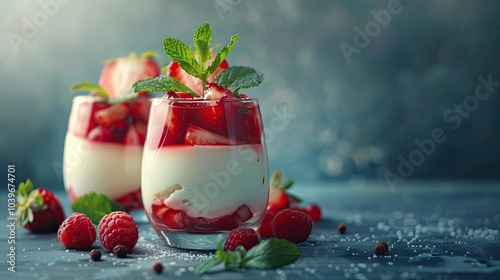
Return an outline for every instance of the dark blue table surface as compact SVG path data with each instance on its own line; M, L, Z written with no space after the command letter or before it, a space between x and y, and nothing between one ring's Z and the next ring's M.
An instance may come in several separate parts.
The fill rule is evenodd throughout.
M146 222L139 222L140 238L134 252L125 259L118 259L107 252L101 262L94 262L89 259L88 251L67 250L57 239L56 234L33 234L20 227L16 232L16 273L7 271L8 236L7 205L6 191L1 191L5 206L0 209L4 222L0 229L1 262L0 279L163 279L167 278L191 279L413 279L500 279L500 183L456 182L447 183L429 182L408 182L391 189L384 184L375 182L354 181L342 183L297 183L292 192L303 197L306 201L320 204L324 213L324 219L314 225L313 231L307 242L300 245L302 257L293 264L274 270L243 270L209 274L199 277L194 275L194 268L211 254L206 252L186 251L170 248L164 244ZM387 241L391 250L384 256L374 256L373 246L380 241ZM163 274L157 275L151 269L152 262L161 260L165 268ZM69 201L63 191L57 193L70 214ZM337 234L337 227L340 222L347 224L347 232L343 235ZM97 241L95 247L105 251Z

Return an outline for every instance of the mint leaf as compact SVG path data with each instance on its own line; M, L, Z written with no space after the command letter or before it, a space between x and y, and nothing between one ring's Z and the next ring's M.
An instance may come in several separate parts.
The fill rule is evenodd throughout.
M165 38L163 43L165 52L168 54L173 61L176 61L180 64L181 68L191 75L200 78L204 71L204 66L200 65L196 59L191 49L186 44L179 40L174 38Z
M133 84L134 91L137 92L145 91L154 92L167 92L171 91L178 92L182 92L189 93L195 97L199 97L196 93L188 87L183 84L176 79L172 77L164 76L153 78L149 78L140 80Z
M206 260L196 267L195 272L196 275L201 275L208 272L209 270L218 265L222 263L225 260L217 257L213 257L213 258Z
M236 34L231 37L230 43L222 48L217 54L214 60L210 66L208 68L206 72L207 76L207 77L213 74L220 64L227 56L232 49L234 45L239 38L240 37Z
M106 97L106 98L109 97L109 94L107 90L98 85L90 83L91 82L85 82L78 84L74 85L70 88L72 92L73 91L86 91L95 92L101 96Z
M297 245L284 239L271 238L260 243L252 248L247 252L241 245L234 251L224 251L221 247L216 250L216 256L203 262L196 268L195 273L199 275L209 272L213 268L223 263L225 269L245 268L266 269L277 268L291 263L295 261L300 257L301 251Z
M202 68L203 72L205 72L205 65L208 60L210 60L211 56L210 44L212 40L212 31L208 23L204 23L196 30L193 39L196 51L198 55L199 60L199 64Z
M233 66L223 70L217 75L216 79L216 83L228 89L238 96L237 91L243 88L257 87L264 79L264 75L254 69L249 67L237 66Z
M73 201L72 206L72 210L75 212L83 213L91 219L94 224L98 224L102 217L106 216L105 215L115 211L124 211L123 207L112 200L109 199L106 195L102 194L98 194L94 192L90 192L82 196Z
M280 267L291 263L295 261L300 257L301 251L297 245L284 239L272 238L260 243L249 250L246 255L245 262L245 268L268 269Z

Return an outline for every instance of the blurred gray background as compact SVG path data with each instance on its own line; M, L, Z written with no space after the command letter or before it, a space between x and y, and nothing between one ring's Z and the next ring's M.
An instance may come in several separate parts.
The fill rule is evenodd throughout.
M162 54L161 62L169 62L162 50L162 39L167 36L191 42L194 29L207 20L214 30L214 43L226 44L232 34L239 33L240 39L228 58L230 65L249 65L265 73L266 79L260 88L248 90L247 94L259 98L266 129L270 169L281 168L285 175L300 180L350 180L357 183L371 178L397 185L409 179L499 179L500 133L498 129L500 117L499 94L500 69L498 52L500 45L500 1L392 1L319 1L277 0L137 1L17 0L0 3L0 76L2 87L0 105L0 166L16 164L18 182L30 176L38 187L62 188L61 169L64 140L73 94L69 90L70 85L86 80L97 82L104 61L136 51L154 50ZM439 143L427 139L440 132ZM425 152L418 146L419 141L427 144Z

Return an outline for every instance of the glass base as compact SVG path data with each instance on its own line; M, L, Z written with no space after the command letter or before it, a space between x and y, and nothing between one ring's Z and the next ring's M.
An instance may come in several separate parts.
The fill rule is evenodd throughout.
M198 250L216 250L217 245L218 241L223 242L228 235L228 233L194 233L176 232L158 231L158 234L169 246L181 249Z

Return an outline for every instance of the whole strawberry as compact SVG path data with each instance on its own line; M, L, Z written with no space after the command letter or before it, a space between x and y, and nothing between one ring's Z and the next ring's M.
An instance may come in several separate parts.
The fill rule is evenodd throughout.
M85 214L79 213L74 213L64 220L59 229L57 235L60 242L65 246L71 248L78 249L82 249L90 247L96 240L96 232L95 227L92 222Z
M256 231L250 228L241 228L231 231L225 241L224 246L224 250L229 251L227 250L234 251L239 246L243 246L247 251L251 248L259 243L259 236Z
M17 210L16 214L19 222L22 226L31 231L38 233L54 232L58 230L59 225L63 222L65 218L64 209L56 196L48 190L41 188L33 189L33 184L31 180L27 178L26 182L21 182L18 188L17 199Z
M129 253L131 252L137 242L138 238L138 229L136 224L132 217L128 213L120 211L115 211L104 216L100 221L98 227L101 243L107 250L112 252L116 245L122 245L126 247Z
M286 209L279 212L274 218L272 224L273 231L276 238L281 238L296 243L298 243L306 241L310 234L312 229L312 221L310 217L306 214L301 211L293 209Z

